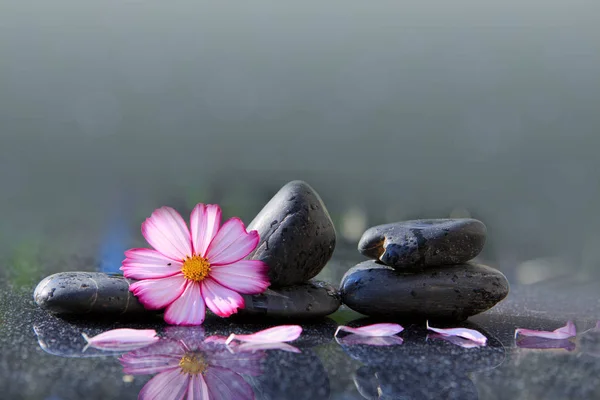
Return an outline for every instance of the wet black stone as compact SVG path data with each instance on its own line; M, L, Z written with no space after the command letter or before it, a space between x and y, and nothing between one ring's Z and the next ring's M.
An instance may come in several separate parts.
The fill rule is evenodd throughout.
M343 303L357 312L371 316L383 316L401 318L462 320L487 310L506 297L509 291L509 285L507 279L500 271L484 265L469 263L449 266L431 267L418 273L403 272L378 263L372 260L368 260L350 269L343 277L340 289Z
M261 260L269 265L269 275L272 287L281 287L308 281L319 273L332 256L336 242L336 235L333 223L324 204L317 193L306 183L302 181L293 181L282 187L279 191L265 206L248 226L248 230L257 230L260 235L260 242L256 250L249 255L249 259Z
M129 290L129 281L120 275L110 275L102 273L78 272L64 272L48 276L39 283L34 292L34 300L41 308L56 314L84 314L88 313L101 314L128 314L153 313L142 306Z
M405 268L412 267L434 266L465 263L475 257L482 251L486 238L486 226L481 222L474 219L422 219L375 226L365 231L359 242L358 249L364 255L373 259L378 259L386 265Z
M274 318L288 318L292 319L315 318L321 318L333 313L341 306L341 298L337 289L328 283L320 281L311 281L309 282L277 289L269 289L262 294L256 295L243 295L245 302L245 308L238 311L239 317L256 316L260 316Z

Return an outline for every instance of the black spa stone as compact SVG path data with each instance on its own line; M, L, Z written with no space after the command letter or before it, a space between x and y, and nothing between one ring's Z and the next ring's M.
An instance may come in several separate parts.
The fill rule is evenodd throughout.
M428 268L418 273L403 272L378 263L372 260L368 260L350 269L342 279L340 290L343 303L352 309L366 315L400 318L421 319L463 320L487 310L506 297L509 291L508 279L499 271L487 266L471 263Z
M486 238L486 226L477 219L424 219L399 222L376 226L365 231L358 244L358 250L364 255L373 259L378 259L384 264L399 268L412 268L464 263L476 257L482 251Z
M338 290L328 283L320 281L312 281L304 283L298 284L277 289L268 289L264 293L257 295L243 295L245 302L245 308L238 311L239 317L254 316L276 318L302 319L319 318L324 317L336 311L341 306L341 299Z
M95 272L63 272L48 276L39 283L34 292L34 300L41 308L56 314L84 314L88 313L107 314L128 314L153 313L142 306L129 290L130 281L120 275L111 275Z
M248 259L263 260L269 267L269 276L272 288L292 285L308 281L320 272L332 256L336 242L336 234L333 223L324 204L318 194L306 183L302 181L292 181L282 187L279 191L264 207L249 225L247 230L257 230L260 236L260 241L256 250L248 256Z

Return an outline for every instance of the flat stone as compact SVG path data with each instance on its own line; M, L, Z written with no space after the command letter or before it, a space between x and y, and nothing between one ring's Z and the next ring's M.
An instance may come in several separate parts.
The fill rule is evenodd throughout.
M376 226L365 231L358 244L358 250L364 255L373 259L378 259L383 263L390 266L403 268L433 266L465 263L478 255L483 248L486 238L486 227L482 222L475 219L422 219L394 223Z
M341 306L341 298L337 289L328 283L320 281L312 281L308 282L276 289L268 289L264 293L257 295L243 295L245 302L245 308L238 311L239 317L252 316L260 316L277 318L303 319L324 317L336 311Z
M282 187L279 191L265 206L248 226L248 230L257 230L260 236L260 241L256 250L248 256L248 259L263 260L269 267L269 276L271 283L271 287L280 287L305 282L317 275L323 268L332 256L336 242L335 228L326 208L318 194L306 183L302 181L292 181Z
M84 314L88 313L109 314L126 314L153 313L144 308L129 290L130 281L120 275L111 275L103 273L85 272L63 272L48 276L39 283L34 292L34 300L42 309L58 314Z
M418 273L403 272L378 263L372 260L368 260L350 269L343 277L340 289L343 303L352 309L365 315L417 319L438 319L461 320L488 310L507 296L509 289L508 280L499 270L483 265L470 263L429 268Z

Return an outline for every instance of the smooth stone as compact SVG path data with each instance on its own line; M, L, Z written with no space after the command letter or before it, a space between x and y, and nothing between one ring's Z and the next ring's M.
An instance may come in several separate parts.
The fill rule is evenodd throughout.
M358 245L358 250L364 255L373 259L378 259L384 264L395 267L415 267L434 266L465 263L478 255L483 249L486 239L486 227L480 220L466 219L425 219L400 222L376 226L368 229L362 236Z
M48 276L39 283L34 292L34 300L44 310L58 314L84 314L88 313L101 314L128 314L151 313L153 312L146 310L133 294L129 290L130 281L120 275L112 275L96 272L63 272Z
M238 311L239 317L252 316L261 316L273 318L289 318L298 319L321 318L331 314L337 310L341 304L341 298L337 289L327 282L317 281L312 281L308 282L276 289L268 289L264 293L257 295L242 295L245 301L245 308Z
M483 265L470 263L448 266L432 267L417 273L403 272L378 263L372 260L368 260L350 269L343 277L340 289L343 303L355 311L370 316L381 316L414 319L440 319L463 320L489 309L506 297L509 291L509 285L507 279L499 270Z
M302 181L292 181L282 187L279 191L265 206L248 226L248 230L257 230L260 236L260 241L256 250L249 255L247 259L262 260L270 267L268 272L272 288L292 285L308 281L320 272L332 256L336 242L335 228L326 208L318 194L306 183Z

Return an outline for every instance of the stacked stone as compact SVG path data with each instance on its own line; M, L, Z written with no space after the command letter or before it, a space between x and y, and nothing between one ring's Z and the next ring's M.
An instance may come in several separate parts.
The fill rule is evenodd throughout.
M244 295L245 309L238 310L239 316L262 316L278 318L316 318L331 314L339 308L341 300L338 290L326 282L312 280L323 268L332 256L336 242L336 235L333 223L320 197L306 182L292 181L284 186L265 206L249 225L246 230L258 230L261 240L255 251L249 255L247 259L262 260L268 265L271 285L268 290L259 295ZM98 272L77 272L56 273L41 281L35 289L34 299L41 308L57 314L102 314L113 315L154 314L157 312L146 310L129 291L130 280L120 275L110 275Z
M249 225L247 230L257 230L260 236L260 242L256 249L248 258L265 262L269 266L268 273L271 285L264 293L257 295L243 295L246 307L238 312L240 316L261 315L279 318L314 318L326 316L336 311L342 303L338 290L327 282L312 280L325 266L332 256L336 242L336 234L334 225L322 200L313 188L303 181L292 181L282 187L279 191L264 207Z
M358 246L360 252L371 259L354 266L343 277L340 288L343 302L353 310L369 316L393 318L459 320L464 320L471 316L488 310L508 295L509 287L506 277L496 269L470 261L480 253L485 243L487 230L483 223L474 219L423 219L388 224L372 227L363 234Z

